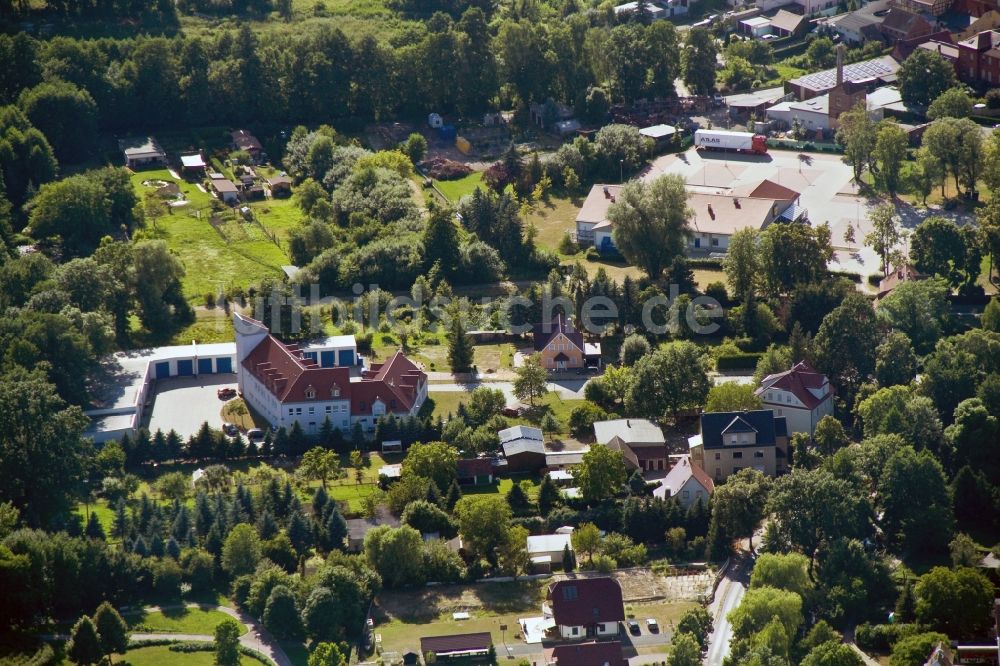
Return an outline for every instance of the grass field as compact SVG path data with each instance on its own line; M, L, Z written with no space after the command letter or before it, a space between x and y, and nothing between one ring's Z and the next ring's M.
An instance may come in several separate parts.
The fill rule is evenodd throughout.
M131 177L140 198L156 190L144 183L148 181L163 181L176 184L187 201L187 205L171 207L171 213L162 217L141 233L148 237L165 239L169 248L181 261L186 272L183 282L185 298L196 303L201 302L206 293L217 293L231 286L247 287L265 277L280 276L281 266L291 262L281 244L301 219L301 212L292 199L253 202L249 206L254 214L253 222L245 220L229 207L219 211L213 209L213 198L198 185L174 179L167 169L141 170Z
M550 392L539 400L534 409L529 409L525 415L519 418L507 419L513 424L525 424L538 425L546 413L551 413L558 421L561 427L559 432L554 435L561 436L569 435L569 417L574 408L583 404L586 400L578 399L564 399L555 392ZM468 393L457 391L441 391L435 392L431 383L430 388L429 399L433 401L433 416L446 418L457 413L458 405L468 400Z
M167 664L174 666L214 666L215 660L214 651L210 650L186 653L170 651L168 646L162 646L145 647L129 650L124 654L115 659L115 663L126 663L132 666L160 666ZM240 656L240 666L260 666L261 662L246 656Z
M198 608L184 608L148 613L130 613L124 616L132 631L146 632L179 633L212 635L217 625L231 616L217 610L205 610ZM245 625L240 624L240 635L245 634L248 630Z
M435 186L444 194L447 199L453 203L457 203L463 196L470 194L482 184L482 172L474 172L460 179L443 181L435 181Z

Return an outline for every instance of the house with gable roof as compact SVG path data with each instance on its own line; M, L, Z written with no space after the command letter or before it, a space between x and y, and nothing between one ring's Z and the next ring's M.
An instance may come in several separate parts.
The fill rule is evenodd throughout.
M427 376L399 350L384 363L373 364L359 373L354 366L327 367L317 362L316 354L305 351L296 345L285 344L272 335L263 323L235 313L237 377L239 391L248 404L268 421L273 429L283 427L290 428L296 420L307 434L317 434L325 419L329 418L333 426L347 432L358 422L366 433L373 432L379 417L390 415L401 417L417 414L427 397Z
M784 416L776 416L772 408L750 411L705 413L700 416L701 432L688 439L692 464L700 466L714 483L725 481L730 475L749 467L773 477L788 470L788 440L787 423Z
M663 499L676 498L682 507L686 509L698 501L702 501L706 506L715 486L714 481L701 467L692 463L690 455L684 455L679 457L673 467L657 488L653 492L654 496Z
M577 330L560 314L552 321L536 324L532 330L534 351L540 353L542 366L549 370L563 370L583 368L589 366L599 367L601 360L601 347L599 343L588 343L584 341L583 333Z
M788 435L801 432L812 436L819 420L825 416L834 414L834 392L828 378L811 367L808 363L800 361L787 371L766 376L754 393L762 400L764 408L773 409L777 416L786 418Z
M625 615L622 590L620 584L611 577L598 577L557 581L549 586L547 594L547 601L543 606L543 616L552 617L555 623L561 638L570 640L591 637L605 637L619 635L619 623L625 621Z

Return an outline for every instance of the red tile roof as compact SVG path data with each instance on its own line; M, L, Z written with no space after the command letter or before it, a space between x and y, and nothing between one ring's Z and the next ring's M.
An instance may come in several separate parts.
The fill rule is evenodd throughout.
M281 403L309 401L308 392L314 392L314 399L324 401L334 397L335 389L339 390L339 397L350 400L352 415L367 415L372 413L372 406L378 399L385 403L387 413L408 412L415 403L421 384L427 376L399 351L384 364L374 364L360 382L351 382L349 369L345 367L321 368L313 361L304 357L296 346L284 344L269 334L247 356L242 363L243 367L259 380Z
M623 656L620 642L616 641L608 642L594 642L556 646L551 651L550 661L554 662L559 666L622 666L628 662Z
M556 624L563 626L586 626L600 623L624 621L625 617L622 591L619 583L610 577L579 579L558 581L549 587L548 596Z
M423 655L432 652L439 656L453 653L461 653L487 651L492 644L491 632L472 633L429 637L421 637L421 651Z
M813 369L807 362L801 361L787 371L769 375L762 380L761 385L754 393L759 396L768 389L775 388L790 392L810 410L830 398L831 392L826 376ZM826 395L821 398L816 396L810 389L821 389L826 383L827 387Z

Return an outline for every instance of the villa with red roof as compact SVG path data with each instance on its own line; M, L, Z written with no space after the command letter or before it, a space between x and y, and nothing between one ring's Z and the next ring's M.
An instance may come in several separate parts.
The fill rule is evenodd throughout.
M755 393L763 402L764 409L773 409L776 415L786 419L788 436L800 432L813 435L817 423L823 416L832 415L834 410L833 389L827 377L814 369L806 362L802 361L795 364L790 370L770 375L764 378Z
M273 429L291 427L296 420L307 434L316 434L328 417L333 426L346 433L358 422L366 433L373 431L380 416L390 415L402 417L416 414L427 398L427 375L399 351L384 363L372 364L367 370L353 365L327 366L321 353L312 352L282 342L272 335L263 323L235 313L237 377L239 391L248 404L268 421Z

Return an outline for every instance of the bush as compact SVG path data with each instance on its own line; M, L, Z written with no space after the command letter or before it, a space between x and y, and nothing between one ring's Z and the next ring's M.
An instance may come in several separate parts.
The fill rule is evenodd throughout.
M591 246L592 247L588 247L585 253L585 258L590 261L598 261L601 257L599 251L595 247Z
M920 626L915 624L881 624L873 625L869 623L863 623L856 628L856 641L861 648L868 652L887 652L902 638L920 633Z
M472 173L473 169L467 165L459 162L439 157L424 161L420 165L425 174L434 179L441 180L453 180L462 178Z
M720 281L716 281L707 285L705 289L705 295L716 300L721 304L724 305L729 302L728 293L725 284Z

